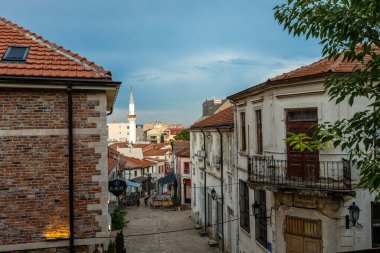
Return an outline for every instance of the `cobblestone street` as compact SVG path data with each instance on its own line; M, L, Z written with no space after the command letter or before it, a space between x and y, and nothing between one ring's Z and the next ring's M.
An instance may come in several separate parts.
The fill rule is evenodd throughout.
M181 231L182 232L165 233L150 235L127 237L130 235L150 233L158 233L168 231L179 230L183 229L194 228L195 224L190 217L190 210L184 211L179 211L151 209L145 207L142 200L140 207L127 207L127 220L129 221L124 232L127 252L130 253L154 253L158 252L173 253L193 253L191 252L203 253L220 252L219 248L209 248L208 243L209 237L201 237L196 229Z

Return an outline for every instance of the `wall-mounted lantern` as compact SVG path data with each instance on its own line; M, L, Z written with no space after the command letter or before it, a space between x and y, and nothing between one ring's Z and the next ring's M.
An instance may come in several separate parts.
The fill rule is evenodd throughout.
M350 222L352 222L353 226L356 226L356 222L358 221L360 212L361 211L359 207L357 206L356 205L354 201L352 204L353 205L350 205L348 209L350 214L345 216L346 222L346 229L349 229L350 227Z
M264 215L265 216L262 216L260 215L264 213L262 212L260 204L255 201L251 206L253 215L254 215L257 220L257 218L264 219L269 219L271 218L271 214L270 216L266 216L266 209Z
M213 200L218 199L222 199L220 196L219 198L214 188L211 190L211 196Z

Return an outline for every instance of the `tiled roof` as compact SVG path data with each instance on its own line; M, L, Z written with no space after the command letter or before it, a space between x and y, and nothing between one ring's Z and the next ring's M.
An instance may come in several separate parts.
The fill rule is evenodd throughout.
M108 157L108 172L109 174L116 165L117 165L117 161L116 159L112 157Z
M118 143L113 143L108 146L108 147L113 149L116 150L117 150L118 147L124 148L122 147L128 147L129 143L127 142L116 142Z
M162 156L168 153L171 150L165 149L149 149L151 150L144 151L143 154L145 156Z
M48 77L71 78L111 79L111 72L106 70L92 62L74 53L46 40L40 36L13 23L5 19L0 17L0 56L2 59L9 45L16 46L26 46L30 48L25 63L12 63L0 62L0 75L6 76Z
M181 149L179 149L176 153L177 156L184 157L190 157L190 142L187 142L186 144L181 147Z
M151 166L152 166L157 163L144 159L143 160L132 157L123 157L123 161L127 162L126 163L126 167L127 169L144 168Z
M312 76L316 76L329 73L348 73L352 72L354 68L363 65L356 61L351 62L343 61L343 54L334 61L333 59L328 59L328 57L322 59L309 65L301 67L292 71L282 74L273 78L268 78L268 82L284 80L292 79L296 78ZM378 54L380 54L380 48L374 48L374 51ZM356 49L360 50L360 46Z
M233 108L232 106L228 108L210 116L193 124L190 129L205 127L209 127L226 126L228 125L233 126L234 119L233 114Z

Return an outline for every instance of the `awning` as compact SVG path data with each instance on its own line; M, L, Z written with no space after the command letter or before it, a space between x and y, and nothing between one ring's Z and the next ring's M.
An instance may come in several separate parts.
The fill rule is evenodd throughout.
M125 181L127 182L127 186L129 186L137 188L141 187L141 184L139 183L134 182L130 181Z
M143 176L141 176L131 179L131 181L140 183L149 180L147 178Z
M170 174L166 176L162 178L161 178L158 180L161 185L164 185L172 182L176 180L176 178L174 174Z

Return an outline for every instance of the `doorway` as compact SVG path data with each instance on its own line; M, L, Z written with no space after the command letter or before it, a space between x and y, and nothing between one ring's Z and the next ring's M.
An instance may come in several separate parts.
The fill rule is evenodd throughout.
M298 217L286 216L286 227L285 231L286 249L286 253L321 253L322 243L321 220L304 219Z
M310 151L306 150L301 152L292 148L288 143L287 148L287 177L291 178L314 179L319 178L319 155L318 151ZM290 132L300 134L298 133L303 133L311 137L314 133L314 127L318 122L317 108L305 108L303 109L291 109L287 110L286 125L286 130L288 134Z

